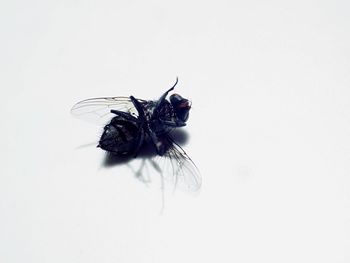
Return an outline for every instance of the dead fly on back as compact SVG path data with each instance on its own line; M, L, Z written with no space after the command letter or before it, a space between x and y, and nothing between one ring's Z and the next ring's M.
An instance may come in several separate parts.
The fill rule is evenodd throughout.
M142 148L146 143L150 143L154 148L158 156L164 157L168 163L167 166L170 167L174 182L182 181L191 190L195 191L199 189L201 184L201 180L199 172L194 163L178 143L175 142L171 135L171 131L176 128L185 126L189 116L191 104L188 100L177 94L172 94L167 101L168 93L173 90L178 82L178 78L174 85L168 90L157 100L148 100L138 99L133 96L127 97L114 97L94 98L81 101L74 105L70 113L79 118L104 124L108 121L110 122L104 126L104 130L99 141L98 147L116 156L137 156Z

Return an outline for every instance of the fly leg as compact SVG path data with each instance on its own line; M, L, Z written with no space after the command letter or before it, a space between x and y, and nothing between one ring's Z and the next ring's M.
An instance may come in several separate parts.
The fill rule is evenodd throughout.
M160 138L151 130L149 128L148 133L149 135L152 141L152 142L156 149L157 154L161 156L163 156L166 152L168 148L167 149L167 144Z
M168 94L168 93L174 89L178 82L178 78L177 76L175 84L168 90L162 95L158 101L156 106L155 109L157 111L164 101Z
M130 96L130 100L131 100L138 113L139 116L138 117L139 121L144 122L146 120L145 115L143 108L141 104L134 96Z
M142 123L141 126L145 133L147 133L156 149L158 155L162 156L163 155L164 155L167 149L166 145L152 130L147 121L143 108L141 104L135 97L131 96L130 95L130 99L134 105L139 114L138 119L138 121ZM168 93L172 90L173 90L176 85L178 81L178 79L177 79L174 85L166 92L165 92L157 103L155 110L160 106L165 99ZM143 140L144 139L140 140L140 144L139 147L141 147Z
M138 139L138 141L135 149L133 153L134 157L135 158L136 158L142 145L144 141L144 132L142 128L139 132Z
M146 122L146 119L143 108L141 104L134 96L130 96L130 100L131 100L138 113L138 120L137 118L138 123L141 123L139 132L137 145L134 151L134 157L136 158L142 145L143 144L145 135L144 126Z

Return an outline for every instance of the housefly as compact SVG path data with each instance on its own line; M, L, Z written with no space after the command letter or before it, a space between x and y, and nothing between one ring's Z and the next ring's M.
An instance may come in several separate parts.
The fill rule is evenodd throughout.
M189 116L189 112L191 108L191 102L178 94L173 94L167 99L169 93L174 90L178 80L177 78L175 83L172 87L162 94L158 100L146 100L135 98L134 96L124 97L106 97L86 99L75 104L70 112L75 116L82 119L105 125L101 136L99 140L98 147L118 157L127 156L132 156L136 157L145 144L151 144L154 148L157 156L167 163L163 166L169 167L171 176L174 183L182 182L188 189L195 191L199 189L201 184L201 179L200 174L195 164L178 143L174 139L171 134L174 129L185 126Z

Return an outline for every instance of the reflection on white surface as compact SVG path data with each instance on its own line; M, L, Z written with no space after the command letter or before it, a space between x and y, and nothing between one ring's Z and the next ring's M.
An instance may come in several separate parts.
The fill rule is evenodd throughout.
M262 262L349 262L349 151L350 147L349 66L349 4L345 1L326 2L304 1L285 2L277 1L179 1L175 2L139 1L29 1L14 0L1 3L0 81L2 100L0 104L1 127L0 204L0 262ZM134 172L126 164L104 167L104 153L93 146L79 147L98 140L103 128L78 121L71 116L69 110L76 101L90 97L134 95L146 99L156 99L172 82L177 75L180 79L176 91L193 102L186 132L191 136L183 147L201 170L203 181L200 195L192 196L180 191L167 195L163 215L158 215L162 203L159 178L155 175L149 187L135 179Z

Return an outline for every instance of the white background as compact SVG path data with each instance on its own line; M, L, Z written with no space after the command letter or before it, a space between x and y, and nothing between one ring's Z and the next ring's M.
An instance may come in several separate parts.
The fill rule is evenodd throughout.
M1 90L0 117L0 262L121 262L349 262L350 196L349 192L350 152L350 38L349 1L171 1L5 1L0 3L0 84ZM99 96L135 95L140 98L154 99L173 84L176 76L180 79L176 92L192 100L193 107L186 131L190 135L184 147L202 172L203 183L200 193L195 196L178 191L173 195L165 192L165 210L160 215L161 195L159 181L155 175L149 187L137 180L128 165L103 166L104 152L94 147L102 128L79 121L70 115L70 106L82 99Z

